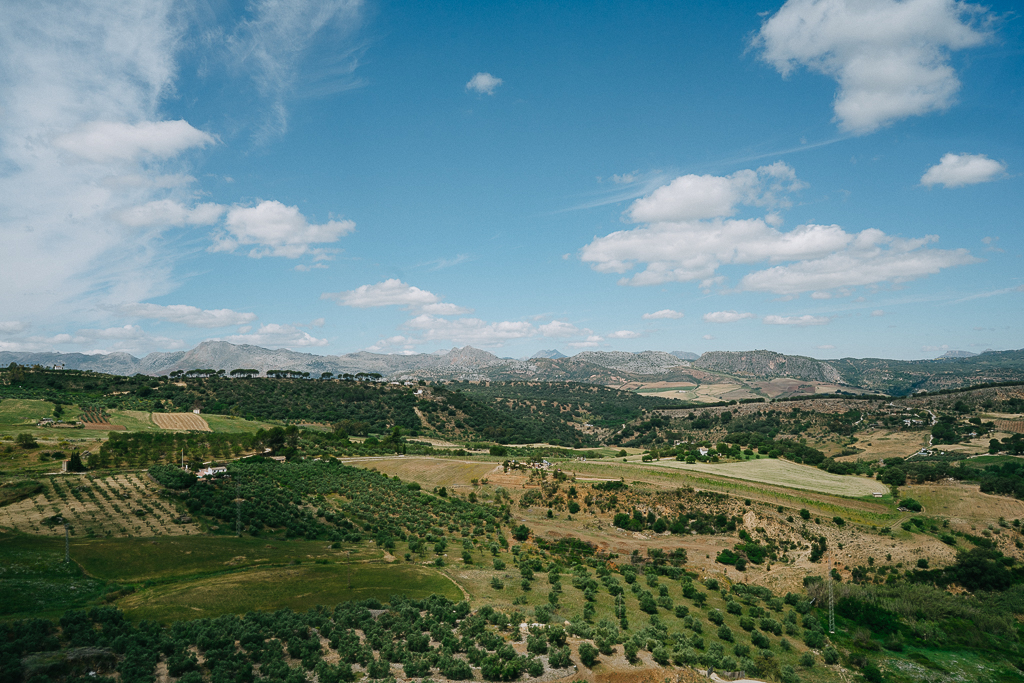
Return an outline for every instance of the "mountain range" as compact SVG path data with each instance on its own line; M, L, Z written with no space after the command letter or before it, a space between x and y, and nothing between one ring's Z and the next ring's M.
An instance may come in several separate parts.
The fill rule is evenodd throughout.
M1024 351L987 351L979 355L947 354L939 359L914 361L851 358L823 360L762 350L739 352L714 351L701 354L656 351L628 352L585 351L570 357L553 350L545 350L526 360L505 358L468 346L435 353L402 355L361 352L342 355L320 355L209 340L188 351L151 353L140 359L126 353L95 354L40 352L0 352L0 365L11 364L52 366L122 375L139 374L161 376L176 370L208 369L229 371L238 368L307 372L316 377L326 372L340 374L377 373L390 380L408 379L573 381L596 384L671 381L708 383L722 375L750 382L786 377L812 382L831 383L898 395L985 383L1024 381Z

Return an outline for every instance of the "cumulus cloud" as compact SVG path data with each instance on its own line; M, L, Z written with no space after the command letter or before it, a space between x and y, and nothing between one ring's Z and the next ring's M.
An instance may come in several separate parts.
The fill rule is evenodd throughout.
M722 311L707 313L701 317L705 322L718 323L730 323L753 317L753 314L748 312L740 312L733 310Z
M625 213L632 221L645 223L691 221L734 215L739 204L777 207L780 203L788 206L787 194L802 189L806 185L796 178L795 171L782 161L753 170L745 169L728 176L692 175L681 176L658 188L648 196L637 199Z
M412 348L420 341L400 335L396 335L380 340L364 350L374 353L393 353L397 351L403 354L408 354L413 353Z
M931 167L925 172L920 181L921 185L929 187L939 184L947 188L952 188L991 181L1005 174L1006 167L1004 163L991 159L982 154L959 154L947 153L941 158L940 163Z
M533 336L536 332L536 328L528 322L516 321L507 321L490 323L474 318L460 318L452 320L426 314L422 314L408 321L405 326L422 332L422 341L448 340L453 342L478 346L499 346L510 340Z
M254 321L258 317L253 313L238 312L228 309L222 309L204 310L194 306L186 305L162 305L143 303L131 303L118 306L114 310L122 315L143 318L163 320L192 327L205 328L213 328L240 325Z
M835 79L839 87L834 102L835 117L841 129L860 135L900 119L950 107L961 84L949 62L949 52L981 45L991 37L986 25L992 18L982 6L951 0L789 0L764 23L752 44L761 50L761 58L786 76L802 66Z
M355 229L355 222L348 220L330 220L323 224L310 224L296 206L287 206L275 200L261 202L253 207L235 206L228 210L225 222L225 230L216 239L211 251L234 251L239 245L255 245L248 255L253 258L272 256L296 258L315 251L312 245L335 242Z
M831 318L810 315L796 316L788 316L768 315L763 320L764 324L779 325L804 326L814 326L828 324Z
M648 320L657 319L678 319L684 317L684 313L675 311L671 309L663 309L652 313L646 313L642 315L642 319Z
M611 333L607 335L607 339L632 339L640 337L640 333L628 330L620 330Z
M824 344L826 345L821 345L814 347L821 350L831 350L837 348L833 345L829 344Z
M255 333L233 335L225 337L224 340L234 344L244 344L272 348L294 348L326 346L329 340L322 338L317 338L291 325L270 324L260 325Z
M55 145L87 161L96 162L129 161L152 157L164 159L175 156L188 148L201 148L214 143L216 138L195 128L183 120L172 121L145 121L135 124L112 121L91 121L68 133L56 138Z
M885 315L884 311L880 309L879 310L875 310L871 312L871 316L876 317L881 317Z
M172 199L161 199L125 209L117 212L116 217L118 221L124 225L134 228L197 225L211 225L217 222L224 213L227 208L215 203L203 203L190 208Z
M604 340L600 335L590 335L583 341L572 342L568 344L569 347L582 349L598 347Z
M556 320L549 323L539 326L539 330L544 337L563 338L575 336L585 332L571 323Z
M390 306L422 307L439 303L441 298L430 292L405 283L398 279L390 279L373 285L362 285L354 290L322 294L320 298L336 300L339 305L361 308L368 308Z
M726 264L790 263L747 274L740 283L739 289L790 294L817 290L816 298L831 296L826 290L847 288L859 285L906 281L953 266L976 262L966 250L945 251L926 247L938 238L897 239L873 228L853 234L836 225L805 224L788 231L779 230L780 220L774 212L763 218L729 218L740 204L783 206L788 203L787 193L802 186L789 166L778 164L719 178L728 190L717 194L713 202L701 199L699 186L713 186L712 176L701 176L692 183L671 183L636 201L625 214L628 219L654 221L640 227L618 231L594 239L580 251L581 259L599 272L624 274L642 264L643 269L619 282L635 286L697 281L706 289L724 280L716 271Z
M930 249L925 246L938 240L937 235L916 239L904 239L891 237L876 229L869 229L852 236L844 249L822 257L804 260L790 265L777 266L745 275L739 285L741 289L782 294L795 294L812 290L869 285L885 282L901 283L936 273L945 268L979 262L965 249L948 250Z
M496 88L502 84L503 80L485 72L477 72L466 85L466 89L481 94L493 95Z
M27 325L19 321L0 321L0 334L16 334L24 331L27 327Z
M473 312L473 309L461 306L451 303L440 302L423 305L420 310L425 313L444 316L469 314Z

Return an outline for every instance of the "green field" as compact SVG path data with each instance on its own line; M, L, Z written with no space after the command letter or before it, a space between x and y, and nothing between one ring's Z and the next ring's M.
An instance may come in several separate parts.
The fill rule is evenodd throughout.
M261 565L285 564L294 560L312 562L318 559L327 559L331 561L379 559L383 553L364 544L347 546L340 549L330 549L330 543L322 541L269 541L264 538L201 537L145 538L118 538L97 540L75 541L72 545L72 556L90 575L110 581L150 581L240 570Z
M332 605L341 602L371 598L387 601L390 596L399 594L418 599L436 593L454 600L460 600L463 594L454 583L434 570L413 565L393 565L374 563L351 563L347 564L315 564L253 569L221 576L185 581L143 590L118 601L118 605L132 621L146 619L166 623L177 620L216 616L229 613L243 614L253 610L269 611L285 608L301 611L319 604Z
M16 534L0 534L0 619L33 616L59 616L65 609L86 607L118 598L116 604L133 619L152 619L167 623L177 619L285 608L304 610L312 606L373 597L385 601L396 593L420 599L434 592L458 600L463 594L453 582L433 569L412 565L389 564L378 561L384 554L366 543L331 549L329 543L222 537L143 538L76 541L71 544L71 564L64 563L64 539Z
M4 427L24 424L31 425L39 419L52 416L54 405L48 401L24 399L13 399L5 398L0 401L0 427Z
M252 433L262 429L269 429L275 426L281 426L277 423L273 423L264 421L251 421L238 417L221 415L203 414L201 416L209 425L214 432L225 433Z

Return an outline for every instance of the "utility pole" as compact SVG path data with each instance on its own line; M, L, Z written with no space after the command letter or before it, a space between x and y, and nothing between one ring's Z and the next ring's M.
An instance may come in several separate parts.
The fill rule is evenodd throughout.
M828 555L828 566L827 583L829 607L829 634L835 634L834 606L834 596L832 572L833 568L832 552L829 548Z
M239 480L237 487L236 510L236 535L241 538L242 532L241 505L242 503L241 484Z

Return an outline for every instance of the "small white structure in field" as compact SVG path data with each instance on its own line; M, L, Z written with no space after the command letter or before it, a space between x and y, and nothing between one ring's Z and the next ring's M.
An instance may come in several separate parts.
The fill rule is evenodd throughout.
M212 476L216 474L227 472L227 468L222 466L218 467L211 467L205 468L198 470L197 475L199 478L203 478Z
M199 408L195 408L192 412L195 414L199 415L201 411Z

